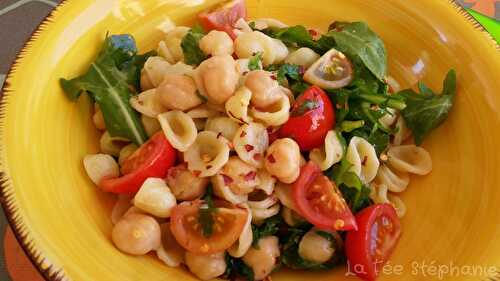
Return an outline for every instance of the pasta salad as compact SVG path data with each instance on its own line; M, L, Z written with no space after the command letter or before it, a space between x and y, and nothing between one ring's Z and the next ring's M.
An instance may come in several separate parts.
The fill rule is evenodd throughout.
M396 246L401 234L400 219L405 215L406 207L399 195L410 185L410 175L426 175L432 171L432 161L428 152L419 146L427 135L444 121L452 107L456 89L455 72L451 69L444 81L442 93L438 94L422 83L418 84L419 93L412 89L402 90L397 82L387 74L387 58L383 41L364 22L333 22L325 33L299 25L291 26L271 18L248 20L244 0L234 0L199 14L199 24L191 27L171 25L154 51L139 55L132 35L107 35L102 49L85 74L70 80L61 79L61 87L72 101L85 92L95 102L94 125L101 133L99 153L85 156L82 162L90 180L103 191L117 194L117 202L111 213L113 243L122 252L132 255L144 255L152 252L169 267L184 266L201 280L213 278L263 280L280 267L302 270L326 270L347 262L363 280L375 280Z

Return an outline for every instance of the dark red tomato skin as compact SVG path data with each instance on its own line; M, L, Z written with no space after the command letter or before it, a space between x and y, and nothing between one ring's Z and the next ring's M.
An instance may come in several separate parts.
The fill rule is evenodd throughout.
M322 145L329 130L333 128L335 121L335 112L331 102L326 93L320 88L316 86L311 86L296 100L292 108L292 114L288 121L283 125L279 131L279 137L281 138L290 137L296 141L302 151L309 151ZM315 108L298 115L296 113L305 102L312 101L315 103Z
M364 209L356 215L356 219L359 229L356 231L348 231L345 243L346 254L351 272L354 272L357 276L366 281L373 281L377 279L378 274L393 252L401 235L401 228L399 219L393 206L389 204L376 204ZM384 237L384 246L377 258L369 250L373 248L372 243L376 243L372 231L376 223L378 228L381 222L377 222L383 217L391 221L391 233Z
M247 11L246 7L245 0L233 0L228 2L219 8L215 10L211 11L206 11L199 14L198 17L204 28L204 29L208 31L213 30L223 31L227 33L233 40L236 39L236 35L234 32L234 27L236 22L241 18L246 19L247 17Z
M292 197L299 213L302 216L310 223L321 229L333 231L341 231L356 230L357 226L356 221L350 209L340 193L337 187L326 178L319 167L312 162L309 162L301 168L300 176L292 186ZM315 208L313 201L315 196L316 198L324 196L326 200L320 200L321 207ZM330 204L330 199L332 204L330 208L324 208ZM319 185L317 189L312 188L315 185ZM341 222L340 226L338 222Z
M124 166L136 154L146 154L134 170L128 172L122 176L117 178L107 178L102 180L99 185L100 188L107 192L118 193L128 193L133 194L137 192L147 178L152 177L164 178L167 175L168 169L174 165L176 157L176 151L170 144L162 132L158 132L125 161Z

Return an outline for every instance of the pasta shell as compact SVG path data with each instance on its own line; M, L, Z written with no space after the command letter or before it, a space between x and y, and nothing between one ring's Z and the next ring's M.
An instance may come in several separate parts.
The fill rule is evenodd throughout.
M148 213L160 218L166 218L170 217L171 210L177 205L176 199L168 187L163 179L157 178L148 178L143 184L140 189L136 194L134 198L134 206Z
M432 171L432 160L429 153L423 148L412 145L402 145L400 146L396 146L390 147L387 153L388 159L388 163L398 171L411 173L421 175L426 175Z
M238 194L234 193L231 189L225 182L223 176L219 174L220 175L213 176L211 180L212 180L213 190L215 195L229 202L234 204L238 204L246 202L248 199L248 195L246 194Z
M170 230L170 223L167 222L160 225L161 235L161 245L156 251L158 258L162 261L168 266L173 267L177 267L181 265L184 261L184 257L185 251L177 242L172 234Z
M158 119L160 123L162 129L166 137L172 146L178 150L184 152L195 142L197 135L197 129L195 124L192 118L184 112L180 111L171 111L158 115Z
M262 168L263 164L264 154L269 144L268 134L266 128L262 125L258 123L250 123L248 124L242 125L236 133L236 135L233 140L233 144L236 151L241 160L257 168Z
M159 114L168 110L160 102L159 96L156 89L152 89L147 91L146 91L130 98L130 105L137 111L148 117L155 118Z
M283 94L279 101L270 107L266 108L265 111L260 110L252 107L250 112L252 117L260 121L267 126L278 126L282 125L288 121L290 114L290 101L287 96Z
M231 140L235 137L236 133L239 128L240 127L238 123L232 119L228 117L214 117L208 119L205 125L205 130L214 132L218 134L222 134L226 139Z
M119 169L118 165L114 159L114 158L109 155L105 154L95 154L93 155L86 155L83 160L84 167L87 173L87 174L94 184L98 185L103 178L113 178L119 176Z
M330 130L327 134L323 146L319 148L312 149L309 155L310 160L317 164L321 169L323 171L327 170L342 159L344 152L343 147L338 138L337 134L334 130Z
M369 142L364 139L360 137L354 136L351 140L347 149L346 158L353 166L349 169L354 173L359 176L362 182L367 183L371 182L375 177L377 173L379 165L379 161L375 149Z
M245 206L248 211L248 214L246 223L240 236L238 240L227 250L229 255L233 256L231 257L239 258L243 257L248 250L252 244L253 240L253 234L251 225L252 219L252 214L249 209L248 206Z
M188 165L188 169L197 175L203 177L207 177L215 175L227 162L229 159L230 150L228 141L224 137L220 136L213 132L207 131L203 131L198 134L195 141L184 154L184 158Z
M406 172L393 171L389 166L384 164L380 166L379 170L378 170L376 179L378 183L387 185L388 189L393 192L403 192L407 187L409 183L410 179L409 174Z
M240 87L231 98L229 98L225 105L226 112L228 116L237 122L241 124L249 124L252 120L248 113L248 109L252 95L251 91L245 87Z

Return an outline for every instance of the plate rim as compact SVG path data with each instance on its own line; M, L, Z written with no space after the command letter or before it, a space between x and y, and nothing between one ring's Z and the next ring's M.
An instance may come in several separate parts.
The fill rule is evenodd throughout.
M58 281L67 280L63 267L52 263L47 265L48 261L37 247L34 241L31 237L24 224L21 216L18 216L18 208L16 204L16 199L12 191L15 188L10 178L5 172L3 155L0 155L0 203L9 226L12 229L14 236L26 255L37 270L46 281ZM0 150L4 150L4 120L6 116L5 112L7 105L5 97L15 92L10 90L10 78L15 75L15 71L16 67L25 54L29 52L31 48L31 44L37 41L40 34L50 27L51 24L55 23L57 16L65 6L75 0L61 0L50 12L36 27L17 54L15 58L10 65L3 85L0 89ZM462 6L458 2L458 0L443 0L453 7L458 14L465 18L467 22L473 26L476 32L480 32L485 39L498 51L500 51L500 45L480 22L476 19Z

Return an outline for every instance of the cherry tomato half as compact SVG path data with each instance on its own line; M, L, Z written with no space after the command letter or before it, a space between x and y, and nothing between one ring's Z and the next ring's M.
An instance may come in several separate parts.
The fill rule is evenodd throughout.
M357 229L357 225L354 217L350 209L335 184L322 174L321 170L314 162L309 162L301 168L300 176L293 185L292 197L300 214L308 221L319 228L327 230L348 230Z
M279 134L281 138L289 137L295 140L298 144L302 151L308 151L322 145L329 130L333 128L335 121L335 113L331 102L325 92L320 88L316 86L310 86L302 95L298 97L293 106L290 118L280 129Z
M136 193L140 188L146 179L150 177L155 177L164 178L167 174L169 168L173 166L176 158L176 152L162 132L158 132L153 136L137 150L125 160L121 168L123 176L116 178L111 178L103 179L99 185L104 191L116 193Z
M217 30L226 32L233 40L237 37L233 30L236 22L241 18L245 19L247 15L246 5L244 0L233 0L224 3L212 10L205 11L198 15L199 19L203 26L207 30Z
M363 210L356 215L356 220L359 227L359 231L351 231L347 233L346 242L346 254L352 271L356 273L361 279L368 281L372 281L376 279L379 271L387 261L394 249L400 237L401 233L400 223L394 207L389 204L375 204Z
M217 208L213 215L213 232L209 237L204 236L199 220L200 206L202 206L202 200L184 202L173 208L171 215L171 221L170 228L172 233L179 244L188 251L197 254L209 254L223 251L227 249L237 241L242 232L247 220L248 214L247 210L238 208L228 203L222 204L216 204Z

